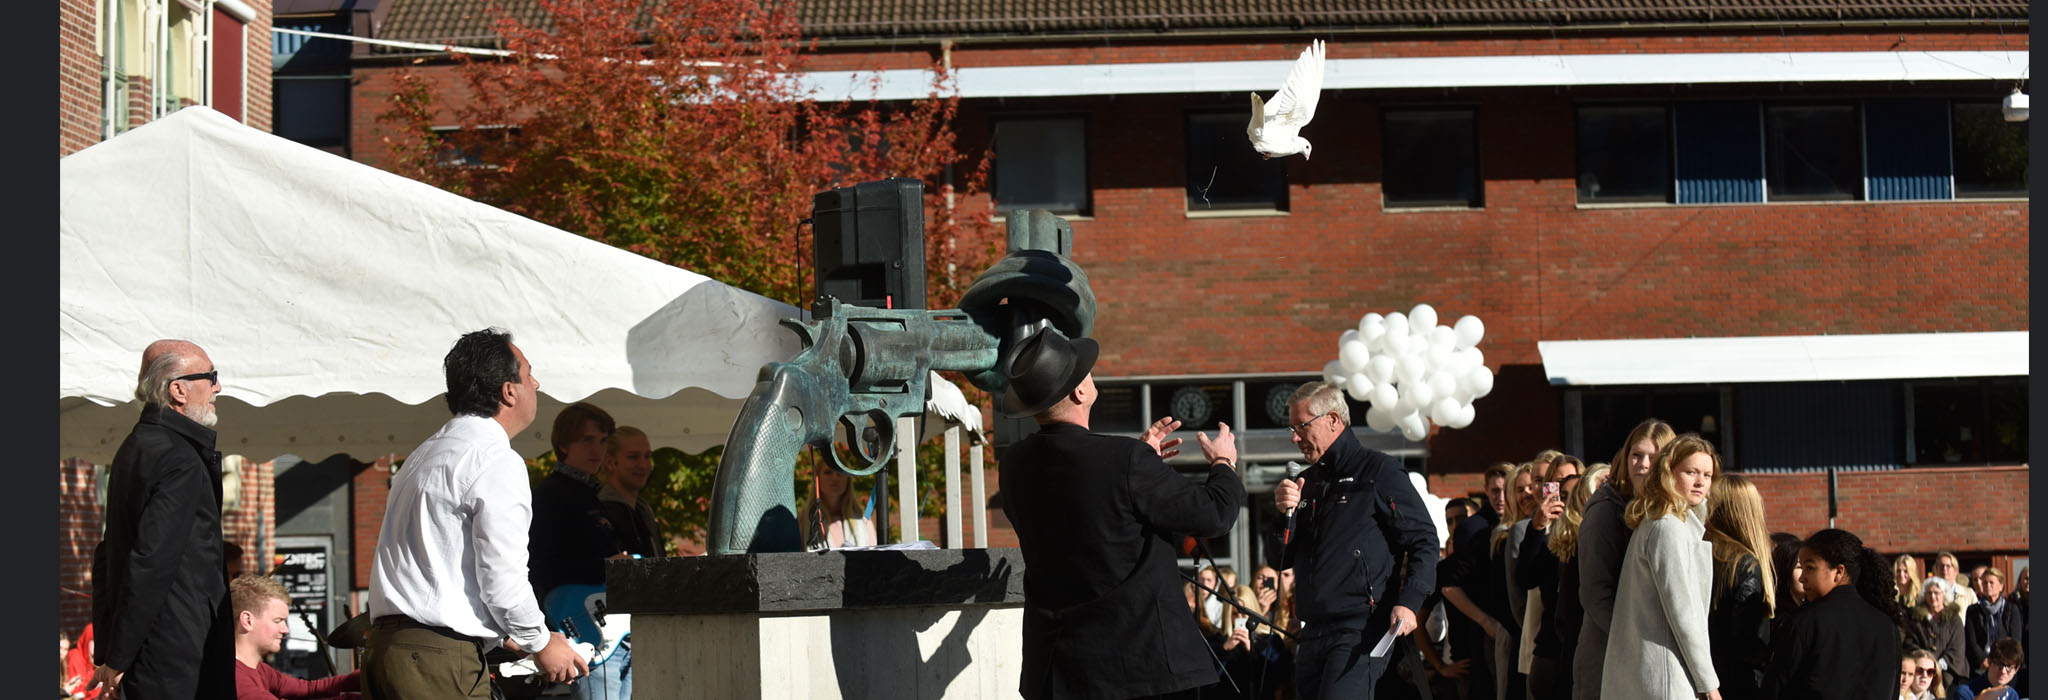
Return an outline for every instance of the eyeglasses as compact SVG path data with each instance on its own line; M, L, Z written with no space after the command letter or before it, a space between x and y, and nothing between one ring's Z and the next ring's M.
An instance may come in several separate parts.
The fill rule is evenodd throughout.
M173 382L204 379L217 386L219 383L218 375L220 375L218 369L204 373L198 373L185 375L173 378L166 384Z
M1926 676L1931 677L1936 675L1936 668L1921 668L1917 669L1916 674L1920 676Z
M1325 413L1291 426L1291 431L1298 435L1305 435L1305 430L1317 421L1325 417L1328 417L1334 414Z

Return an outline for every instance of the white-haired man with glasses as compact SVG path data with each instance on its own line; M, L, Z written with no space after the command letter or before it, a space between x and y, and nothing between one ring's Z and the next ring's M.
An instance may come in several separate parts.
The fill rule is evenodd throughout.
M109 470L104 537L94 553L93 616L96 635L94 676L86 690L104 686L124 700L219 698L235 696L233 617L228 594L221 521L221 454L216 449L214 398L221 389L218 372L205 350L187 340L158 340L145 349L135 397L144 404L137 423L118 449Z
M1275 489L1275 502L1281 512L1293 514L1294 523L1277 566L1296 570L1295 614L1304 624L1296 656L1295 681L1301 699L1370 698L1390 656L1371 653L1383 635L1404 636L1418 628L1416 612L1434 589L1439 544L1434 523L1398 459L1363 445L1352 432L1348 408L1337 386L1312 381L1298 388L1288 400L1292 442L1312 464L1298 479L1283 480Z

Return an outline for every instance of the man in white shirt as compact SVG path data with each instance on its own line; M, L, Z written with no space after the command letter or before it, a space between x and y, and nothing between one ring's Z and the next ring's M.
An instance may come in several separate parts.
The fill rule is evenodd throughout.
M491 683L484 655L493 645L531 654L550 682L568 682L588 672L587 664L560 634L548 632L528 578L528 535L532 501L524 462L510 446L509 437L530 426L536 417L539 385L525 357L505 330L488 329L464 335L444 358L448 403L454 417L410 454L393 478L373 564L368 608L374 620L365 651L363 685L367 697L377 700L409 698L491 698Z

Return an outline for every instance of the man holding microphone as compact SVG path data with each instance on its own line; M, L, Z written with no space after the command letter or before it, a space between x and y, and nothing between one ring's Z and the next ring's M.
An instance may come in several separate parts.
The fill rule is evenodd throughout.
M1297 478L1282 481L1275 490L1276 505L1292 521L1279 567L1296 569L1295 607L1302 624L1296 662L1296 684L1301 700L1371 698L1379 677L1388 665L1388 649L1374 649L1383 637L1406 635L1418 628L1416 612L1434 587L1439 544L1434 524L1397 458L1363 446L1351 432L1349 410L1338 387L1318 380L1299 387L1288 400L1293 442L1313 464Z

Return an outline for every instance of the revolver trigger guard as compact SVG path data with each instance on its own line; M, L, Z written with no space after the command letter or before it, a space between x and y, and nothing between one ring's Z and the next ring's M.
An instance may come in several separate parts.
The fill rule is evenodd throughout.
M838 420L845 431L856 460L861 466L857 468L847 465L841 458L837 450L826 450L834 467L851 476L868 476L880 471L896 454L896 430L894 418L885 411L876 409L861 413L851 413L840 416ZM870 453L862 434L865 427L855 419L864 416L872 419L878 436L875 446L875 455Z
M799 320L787 318L779 318L778 324L791 330L796 334L803 349L808 349L816 345L816 340L812 330L808 325Z

